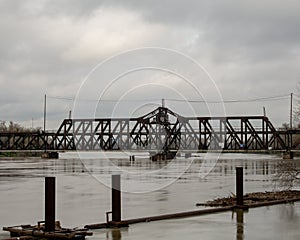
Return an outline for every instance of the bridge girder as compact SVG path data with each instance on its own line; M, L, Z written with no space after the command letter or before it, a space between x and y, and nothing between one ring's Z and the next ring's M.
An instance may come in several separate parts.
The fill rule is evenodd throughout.
M249 150L285 150L291 148L291 138L292 132L281 132L277 131L267 117L261 116L205 117L184 117L177 114L166 108L160 107L142 117L134 118L116 118L86 119L64 119L56 133L33 132L5 133L0 133L0 150L65 150L94 151L101 150L106 151L123 150L127 151L134 150L163 152L183 150L217 150L215 149L236 150L242 149Z

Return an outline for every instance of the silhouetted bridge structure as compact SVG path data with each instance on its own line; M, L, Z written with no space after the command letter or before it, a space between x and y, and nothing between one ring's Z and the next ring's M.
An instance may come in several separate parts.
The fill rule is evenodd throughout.
M55 151L72 151L76 150L81 151L115 151L119 150L132 151L167 152L180 150L185 151L210 150L289 150L297 148L293 144L293 136L299 132L296 130L291 130L277 131L268 118L264 116L242 116L220 117L184 117L179 115L164 107L158 107L157 109L143 116L135 118L110 118L88 119L65 119L56 132L13 132L0 133L0 151L7 151L19 150L26 151L40 150Z

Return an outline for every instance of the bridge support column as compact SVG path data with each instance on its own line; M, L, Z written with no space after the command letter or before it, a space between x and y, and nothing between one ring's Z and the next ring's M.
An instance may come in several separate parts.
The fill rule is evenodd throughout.
M293 159L294 157L294 153L291 151L285 151L287 152L283 152L282 155L282 159Z
M48 159L58 159L59 157L59 153L57 152L44 152L43 154L42 152L41 158Z

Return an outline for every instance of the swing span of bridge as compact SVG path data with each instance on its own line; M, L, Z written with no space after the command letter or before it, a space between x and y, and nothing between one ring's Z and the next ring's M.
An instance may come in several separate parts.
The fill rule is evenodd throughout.
M169 109L164 107L158 107L157 109L143 116L135 118L107 118L85 119L64 119L60 126L56 132L46 132L42 131L32 132L4 132L0 133L0 151L72 151L146 151L153 152L190 151L222 150L227 151L289 151L297 148L293 144L293 137L299 132L296 130L291 130L277 131L267 116L237 116L215 117L185 117L175 113Z

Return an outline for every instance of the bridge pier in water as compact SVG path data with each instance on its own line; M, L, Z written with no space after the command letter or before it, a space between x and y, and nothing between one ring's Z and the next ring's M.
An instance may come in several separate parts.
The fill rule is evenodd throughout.
M294 152L293 152L289 150L290 151L283 152L282 155L282 159L294 159Z
M43 154L42 152L41 158L46 159L59 159L59 153L57 152L44 152Z
M282 155L282 159L293 159L294 157L294 152L293 152L289 150L290 151L283 152Z

